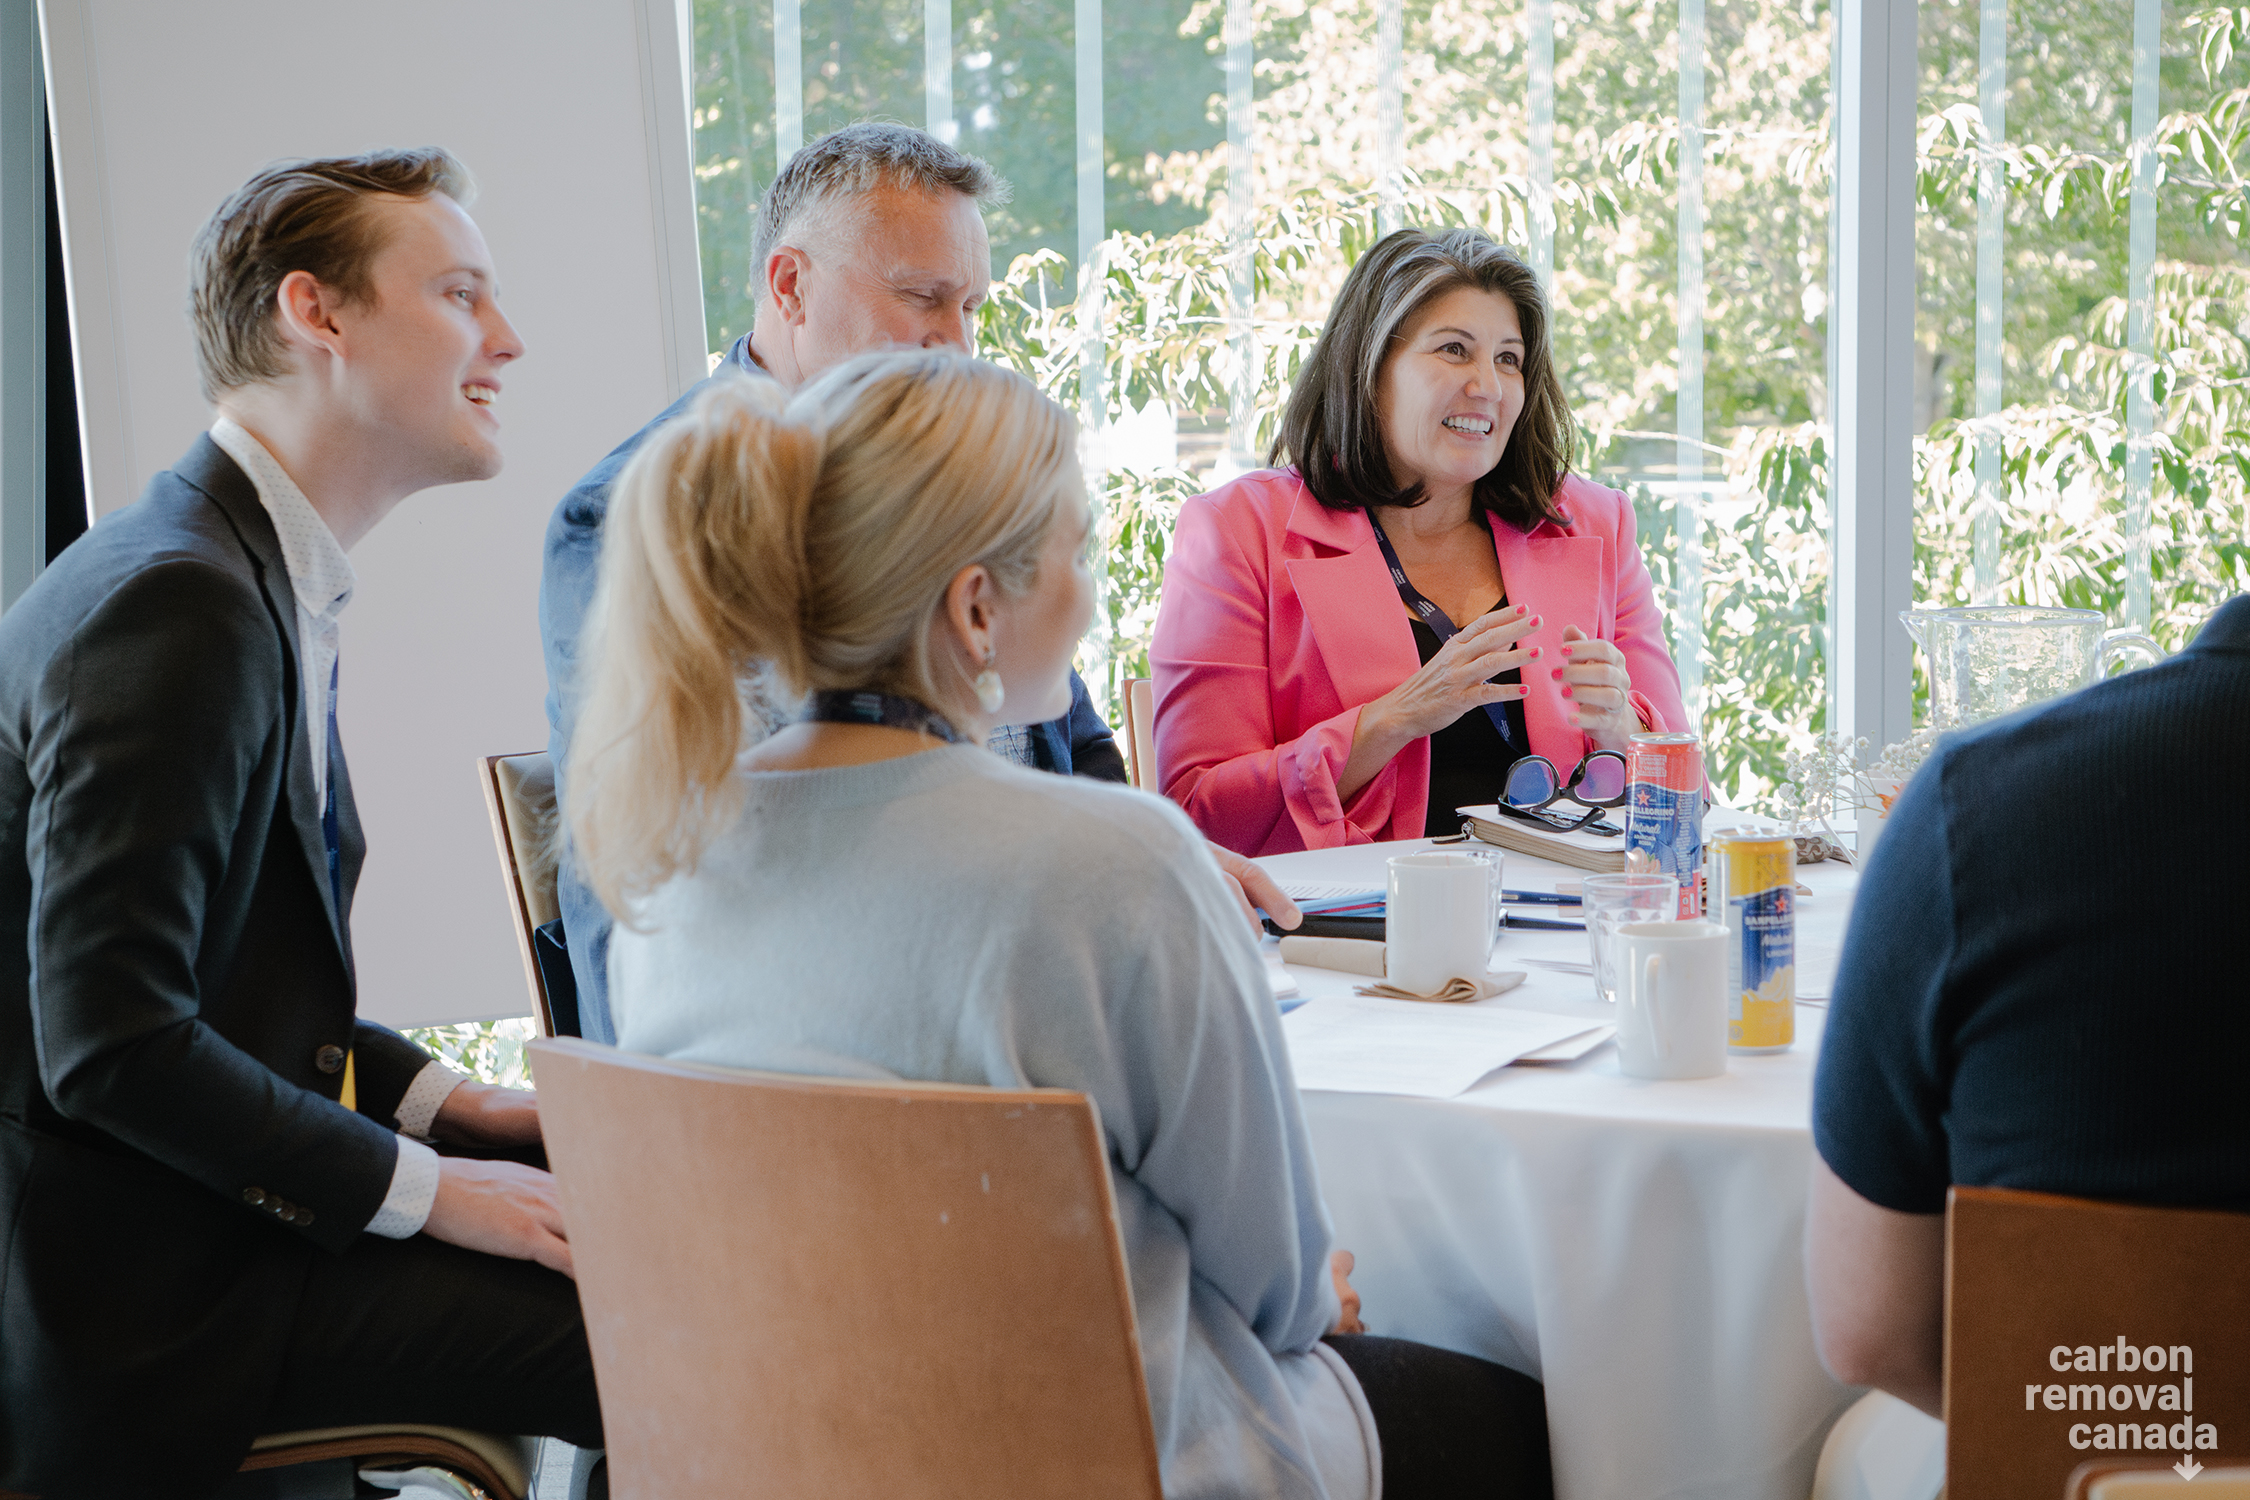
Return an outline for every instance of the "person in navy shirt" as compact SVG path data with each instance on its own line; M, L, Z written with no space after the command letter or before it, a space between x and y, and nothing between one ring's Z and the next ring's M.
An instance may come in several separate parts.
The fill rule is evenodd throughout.
M2250 750L2250 594L2224 604L2178 657L1945 739L1901 795L1857 896L1819 1059L1814 1101L1816 1160L1807 1235L1808 1276L1821 1357L1839 1381L1877 1387L1940 1416L1945 1206L1950 1185L2012 1188L2124 1203L2250 1211L2250 1091L2241 1086L2250 1025L2230 922L2250 895L2241 852L2250 846L2250 804L2232 783Z

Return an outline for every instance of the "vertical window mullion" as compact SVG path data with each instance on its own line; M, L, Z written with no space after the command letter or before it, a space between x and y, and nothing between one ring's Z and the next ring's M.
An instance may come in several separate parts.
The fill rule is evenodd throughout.
M1229 268L1229 335L1235 369L1229 404L1228 465L1235 473L1257 468L1255 412L1259 365L1255 324L1254 199L1254 62L1251 0L1227 0L1223 36L1226 52L1228 155Z
M1075 0L1076 175L1079 296L1077 300L1082 418L1089 433L1097 437L1107 423L1104 377L1103 301L1103 243L1106 238L1105 211L1103 61L1101 0Z
M1554 107L1554 33L1553 0L1531 0L1528 19L1529 125L1530 168L1528 232L1531 268L1542 288L1552 294L1555 217L1553 201Z
M1683 699L1692 723L1701 722L1704 644L1700 529L1704 480L1704 265L1703 261L1704 49L1704 0L1680 0L1678 36L1677 308L1678 312L1675 524L1677 539L1675 570L1674 656L1680 673Z
M1386 235L1400 227L1403 203L1402 0L1378 0L1377 97L1377 151L1378 233Z
M777 173L802 146L804 129L800 0L773 0L774 27L773 32L774 64L776 163Z
M1100 526L1105 489L1108 413L1105 383L1105 112L1103 80L1102 0L1075 0L1074 23L1078 292L1076 303L1083 465L1096 527ZM1113 696L1112 643L1107 605L1108 570L1096 569L1096 584L1103 597L1084 642L1089 672L1088 686L1098 711L1109 712Z
M1839 0L1835 13L1837 178L1835 203L1836 297L1830 312L1836 343L1833 482L1831 490L1830 730L1880 746L1904 739L1912 732L1912 646L1896 616L1912 603L1916 152L1916 16L1913 0Z
M926 130L950 144L957 136L952 93L952 23L951 0L924 0L924 81Z
M2152 288L2159 164L2154 139L2159 122L2159 68L2162 0L2134 0L2133 90L2130 122L2132 173L2128 216L2126 497L2123 529L2128 565L2122 626L2146 632L2151 618L2151 587L2148 527L2154 441L2154 330Z
M1981 0L1979 85L1982 136L1977 193L1975 343L1975 414L1979 421L1996 424L2004 398L2003 334L2004 246L2007 187L2006 164L2000 152L2006 141L2007 0ZM1993 426L1979 432L1975 460L1976 497L1973 524L1973 601L1978 604L1999 603L2000 504L2004 484L2002 439Z

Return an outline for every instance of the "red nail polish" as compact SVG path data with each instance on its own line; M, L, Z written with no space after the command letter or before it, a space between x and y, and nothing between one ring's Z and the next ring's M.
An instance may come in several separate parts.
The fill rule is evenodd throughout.
M1530 652L1530 656L1535 659L1539 657L1541 653L1541 648L1534 646Z
M1561 691L1561 696L1567 699L1573 697L1572 689L1566 685Z
M1561 654L1566 655L1571 654L1572 647L1566 644L1560 648Z
M1552 675L1554 679L1559 681L1563 675L1563 669L1559 667L1552 669Z

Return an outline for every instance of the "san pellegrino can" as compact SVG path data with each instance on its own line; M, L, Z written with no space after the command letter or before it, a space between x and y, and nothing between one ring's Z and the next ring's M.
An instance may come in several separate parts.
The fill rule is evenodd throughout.
M1699 737L1686 733L1640 732L1628 738L1629 778L1626 826L1627 855L1640 854L1653 863L1651 872L1673 875L1680 883L1679 919L1692 920L1702 916L1703 847L1701 829L1704 775Z
M1793 839L1778 835L1722 835L1711 840L1708 886L1712 918L1728 928L1728 1046L1734 1053L1767 1053L1787 1050L1794 1041L1794 957L1795 851Z

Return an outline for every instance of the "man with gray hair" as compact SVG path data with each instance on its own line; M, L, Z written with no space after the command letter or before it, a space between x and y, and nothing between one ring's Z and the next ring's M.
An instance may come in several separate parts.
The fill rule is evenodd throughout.
M990 248L980 209L1007 201L1008 187L987 164L919 130L896 124L862 123L825 135L793 156L764 194L755 224L752 261L759 273L753 330L736 341L711 380L762 374L792 389L852 355L883 347L946 347L973 353L975 317L990 288ZM686 408L709 381L695 387L596 465L558 505L546 533L540 611L549 686L550 749L561 786L575 713L573 678L580 634L592 596L609 493L626 462L648 434ZM1113 737L1074 671L1072 710L1061 720L999 730L991 748L1036 768L1123 782L1127 773ZM576 989L576 1017L580 1034L605 1043L614 1039L605 986L610 917L565 861L559 882L561 921Z

